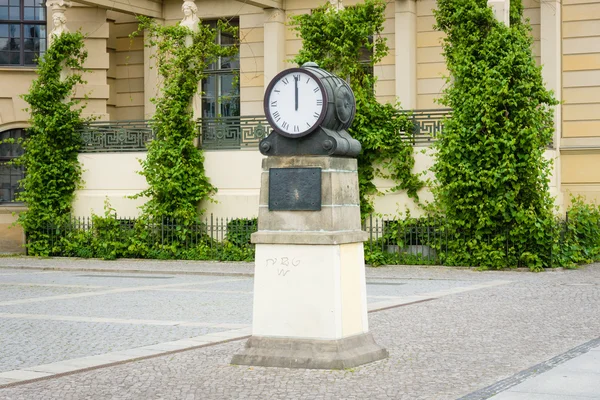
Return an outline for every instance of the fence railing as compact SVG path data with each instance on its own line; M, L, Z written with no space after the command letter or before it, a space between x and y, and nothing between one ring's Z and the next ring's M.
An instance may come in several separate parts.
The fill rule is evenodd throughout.
M85 217L73 218L67 227L46 226L43 230L45 238L56 251L52 255L73 256L99 256L92 247L107 239L126 249L132 244L143 243L147 249L163 249L171 247L180 250L193 250L199 246L212 251L205 259L221 260L223 248L248 249L252 251L254 247L251 243L251 234L257 231L257 218L219 218L211 214L195 223L185 224L165 219L138 224L136 218L120 218L115 215L109 218L93 217ZM456 249L457 240L465 245L459 252L476 252L478 248L494 242L507 266L520 266L521 256L528 250L510 241L509 232L497 232L486 237L475 237L471 232L449 231L445 220L441 218L423 218L411 220L401 220L376 217L372 215L363 222L363 230L367 232L368 238L364 244L366 261L370 264L399 264L410 265L421 264L444 265L457 265L446 263ZM567 228L567 220L557 221L555 232L557 242L561 247ZM122 250L119 257L153 257L146 254L132 253ZM554 257L551 245L547 254L542 254L551 268ZM65 250L60 243L65 238L72 242L70 250ZM506 243L498 243L498 237L505 237ZM80 245L81 249L73 248Z
M225 150L251 148L257 148L260 140L270 134L271 128L264 116L242 116L240 117L203 118L197 120L198 140L198 146L206 150ZM146 144L155 138L151 120L131 120L127 121L96 121L85 124L79 131L82 139L82 145L81 152L129 152L146 151ZM451 109L434 109L430 110L408 110L402 112L409 114L414 127L411 132L405 132L404 138L415 144L426 144L435 141L443 130L443 119L451 114Z
M451 109L424 109L420 110L407 110L402 112L408 114L413 125L413 129L410 134L413 144L426 144L435 141L443 131L443 120L451 115Z
M199 132L199 147L208 150L215 150L236 149L257 147L261 139L267 136L271 131L271 127L264 116L242 116L240 117L206 118L199 119L197 124Z
M95 121L85 124L80 131L82 142L82 146L79 152L131 152L146 151L146 144L155 138L154 133L149 120L130 120L128 121Z

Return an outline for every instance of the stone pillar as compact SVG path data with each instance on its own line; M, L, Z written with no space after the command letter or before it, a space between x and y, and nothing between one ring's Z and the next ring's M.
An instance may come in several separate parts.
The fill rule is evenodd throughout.
M417 65L416 48L416 20L416 0L396 0L395 5L395 47L396 89L396 96L403 109L415 109L417 106L417 76L416 69Z
M271 156L263 160L259 212L258 232L251 236L256 248L252 337L248 341L243 352L232 357L233 364L297 368L334 369L349 368L387 357L388 351L376 344L368 328L366 289L363 247L367 234L361 230L358 186L357 159L314 156ZM272 211L269 202L276 202L279 196L274 194L278 187L275 174L298 169L315 169L310 174L320 174L321 210L303 211ZM298 185L286 185L286 190L293 186L296 198L315 191L305 180L298 179Z
M548 0L540 2L540 35L542 74L543 79L547 89L554 91L554 95L558 101L562 101L562 37L561 10L562 4L560 0ZM563 194L561 188L561 171L560 142L562 135L562 106L560 104L554 107L554 125L555 131L553 142L556 153L554 159L552 178L556 186L556 203L564 208Z
M264 90L274 76L285 68L285 11L273 8L264 10Z
M504 23L506 26L510 26L510 0L488 0L487 5L492 8L495 18L500 22Z
M561 37L561 2L558 0L548 0L540 3L540 12L541 16L540 23L540 34L542 74L546 88L553 91L557 100L561 101L562 88ZM558 145L561 137L561 111L560 105L555 108L555 127L556 131L555 140L555 145Z
M151 100L153 98L157 98L160 94L161 89L156 59L153 57L156 51L156 47L146 46L148 43L148 37L144 31L144 39L145 43L143 51L144 63L144 119L152 119L157 107ZM154 21L160 25L164 25L164 19L155 19Z
M85 6L74 3L67 13L68 18L67 25L72 32L79 30L85 35L85 46L88 52L88 57L83 66L88 70L84 73L84 79L87 83L76 88L75 98L82 99L82 103L87 104L83 112L83 116L94 116L101 120L109 120L107 105L110 91L107 78L110 61L107 49L107 42L109 38L109 25L107 21L107 10L102 8Z

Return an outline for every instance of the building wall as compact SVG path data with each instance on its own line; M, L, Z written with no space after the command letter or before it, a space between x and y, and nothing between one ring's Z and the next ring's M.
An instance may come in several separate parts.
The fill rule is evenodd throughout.
M106 199L121 217L134 217L139 215L139 208L144 202L143 198L133 199L129 198L147 188L146 179L137 172L141 170L140 161L146 158L145 152L133 153L85 153L78 155L83 171L82 179L85 183L84 188L76 192L73 210L75 216L89 216L93 213L97 215L103 215ZM199 206L218 217L256 217L258 212L258 201L260 185L261 163L264 157L256 150L244 151L235 150L231 151L205 151L205 165L206 173L213 185L219 188L214 198L215 202L207 202ZM0 231L2 226L1 211L0 207ZM0 232L0 245L2 244L2 237Z
M110 89L110 96L107 104L110 120L123 120L144 119L144 42L143 35L132 39L128 36L138 30L138 22L134 17L126 14L110 11L108 13L110 34L107 44L107 51L109 55L110 65L108 72L107 79Z
M417 109L428 109L443 108L434 101L439 97L445 84L444 76L448 75L442 52L441 42L445 35L441 32L434 30L435 19L433 12L436 6L436 0L425 0L421 1L417 1L416 7L417 11L417 48L416 52L417 72Z
M567 194L583 195L589 200L600 201L600 46L600 0L564 0L562 8L562 59L563 97L564 103L562 107L563 115L561 149L561 157L563 184L563 189ZM569 200L567 195L565 201Z

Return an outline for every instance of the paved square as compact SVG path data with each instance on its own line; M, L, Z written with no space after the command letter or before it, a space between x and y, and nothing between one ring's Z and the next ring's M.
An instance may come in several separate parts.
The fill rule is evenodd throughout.
M0 355L0 385L38 378L45 379L0 388L0 399L54 399L77 398L110 399L221 399L228 398L261 399L428 399L488 398L496 393L481 390L600 336L600 264L573 271L555 271L537 274L525 272L478 272L469 270L429 267L391 267L366 270L370 327L378 343L389 349L391 358L347 371L313 371L233 366L229 364L232 355L240 350L245 340L235 340L250 335L252 303L251 264L173 263L127 261L107 262L56 259L40 260L24 259L0 260ZM63 270L16 269L26 267L67 269ZM148 355L154 358L128 362ZM77 372L83 368L95 368L89 371Z

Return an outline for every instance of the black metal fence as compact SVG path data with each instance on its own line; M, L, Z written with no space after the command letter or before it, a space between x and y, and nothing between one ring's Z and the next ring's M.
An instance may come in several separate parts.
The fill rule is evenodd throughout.
M109 257L136 257L159 258L165 256L165 251L173 250L167 257L176 258L227 260L252 260L254 247L251 241L251 234L257 231L257 218L218 218L212 214L194 223L181 223L165 219L157 221L140 221L133 218L122 218L117 216L73 218L66 227L47 226L40 232L53 250L50 255L97 257L107 258L105 251L107 246L112 249ZM412 218L405 220L372 216L363 221L363 230L367 232L368 238L364 245L366 263L373 265L416 265L420 264L443 265L481 265L486 263L477 262L477 253L486 248L494 250L484 254L495 254L498 262L509 267L528 266L526 256L532 250L519 243L512 242L510 232L494 232L487 235L481 235L449 229L444 218ZM568 218L556 221L556 225L550 230L547 247L539 247L534 250L543 260L543 267L557 266L556 261L560 255L555 253L559 248L579 246L580 262L587 258L584 241L593 241L591 246L596 258L600 253L600 219L587 226L581 223L569 222ZM457 264L454 255L460 253L464 264ZM157 248L161 251L153 253Z

